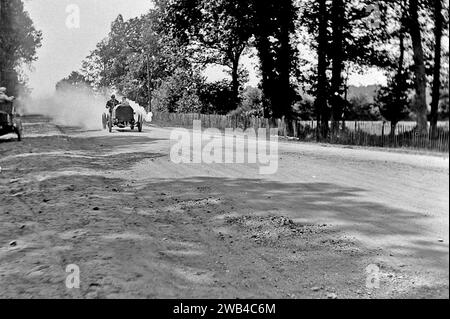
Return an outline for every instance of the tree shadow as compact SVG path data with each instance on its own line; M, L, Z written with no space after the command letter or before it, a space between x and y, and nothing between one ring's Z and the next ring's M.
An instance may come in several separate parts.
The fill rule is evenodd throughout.
M89 234L74 241L76 250L67 253L67 258L85 260L90 259L76 249L82 249L95 259L100 248L115 257L112 266L107 264L95 270L102 274L109 267L116 267L122 271L130 264L129 260L139 258L157 261L152 271L166 274L174 270L168 266L204 267L199 258L176 258L171 255L153 255L154 251L167 251L167 242L162 239L169 237L184 242L197 242L192 239L202 233L200 229L214 222L210 218L231 214L235 216L268 216L279 215L288 217L300 224L325 223L336 226L337 234L341 231L356 231L375 239L394 234L407 237L424 234L420 223L429 218L416 212L393 208L383 204L361 200L362 188L342 186L330 183L285 183L255 179L202 177L163 179L139 182L129 187L130 180L122 178L109 178L104 176L76 174L72 176L56 176L48 178L39 185L44 201L38 196L30 205L42 207L43 215L38 216L47 225L54 225L65 237L75 230L84 229ZM315 252L306 251L297 258L318 263L303 265L291 254L292 261L286 269L303 271L305 275L328 273L328 279L322 279L330 285L338 281L345 285L351 279L359 284L364 273L359 266L370 253L351 255L337 251L330 252L330 243L317 244ZM448 274L448 249L437 244L421 240L408 240L402 240L401 246L396 243L388 243L382 248L407 250L405 254L425 260L430 267L427 271ZM183 199L194 201L212 197L221 199L217 209L213 215L206 214L203 209L194 209L182 214L164 209L179 203ZM263 252L274 259L289 253L284 245ZM273 265L261 258L261 265L252 265L251 271L263 273L262 268ZM207 243L195 251L207 257L212 252ZM230 258L246 258L250 251L233 252ZM148 223L167 224L168 228L149 228ZM293 272L287 271L286 280L296 282ZM149 269L136 265L136 272L147 273ZM162 199L156 210L152 208L152 202ZM204 214L204 222L198 218L199 214ZM244 246L257 250L259 246ZM59 239L54 239L58 245L62 245ZM125 278L130 273L124 271ZM168 285L173 288L172 280ZM112 157L108 161L118 160ZM203 285L195 283L195 287ZM271 290L268 295L275 294ZM86 162L79 167L85 167ZM142 257L136 257L141 252Z
M419 212L400 209L378 202L371 202L363 199L361 194L367 190L354 187L343 187L337 184L327 183L284 183L254 179L245 179L196 177L184 179L155 180L147 184L148 188L172 189L173 193L198 195L198 189L208 189L206 194L224 198L232 202L233 209L232 213L239 215L282 215L288 217L297 222L334 224L344 232L359 233L374 240L381 240L385 237L392 236L403 237L401 247L396 241L383 246L390 250L403 249L405 256L411 256L425 259L430 266L448 272L448 245L435 243L411 238L427 237L427 230L422 226L429 217Z

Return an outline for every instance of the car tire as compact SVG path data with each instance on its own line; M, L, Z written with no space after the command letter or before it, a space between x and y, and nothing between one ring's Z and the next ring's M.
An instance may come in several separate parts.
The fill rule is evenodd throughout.
M17 141L20 142L22 141L22 133L20 129L18 127L17 129L16 127L15 132L17 135Z
M107 116L108 115L104 114L102 116L102 121L103 129L106 130L107 128Z
M17 139L19 142L22 141L23 133L23 126L21 121L19 120L21 119L14 119L14 132L16 133L17 137Z

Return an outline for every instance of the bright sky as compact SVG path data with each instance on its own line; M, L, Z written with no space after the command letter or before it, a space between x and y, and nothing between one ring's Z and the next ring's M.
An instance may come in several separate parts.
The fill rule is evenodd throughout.
M102 39L109 33L111 23L120 13L127 19L138 16L148 11L152 5L151 0L24 0L26 8L38 29L43 31L43 46L38 52L38 60L32 65L33 71L29 74L30 84L34 95L45 95L53 92L57 82L68 75L73 71L80 69L82 61L96 45ZM377 82L381 78L379 72L356 77L350 81L354 84L368 85ZM72 5L76 5L79 9L79 28L69 28L66 24L68 18L73 11L65 12ZM257 85L258 81L254 68L256 63L245 57L243 62L250 71L250 85ZM218 80L224 76L220 69L212 68L206 72L210 80Z
M127 19L144 14L151 6L151 0L25 0L25 6L37 28L43 31L43 46L38 52L38 60L33 65L34 72L30 73L30 85L34 90L34 94L38 95L53 92L56 83L60 80L81 67L81 61L95 48L96 44L108 34L111 23L120 13ZM80 10L80 23L79 28L67 28L66 23L70 13L65 13L68 5L77 5Z

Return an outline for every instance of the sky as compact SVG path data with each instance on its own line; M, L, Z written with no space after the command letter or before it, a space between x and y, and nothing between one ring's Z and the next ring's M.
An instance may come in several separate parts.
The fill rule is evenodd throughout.
M80 69L82 60L93 50L98 42L107 36L112 21L121 13L126 19L142 15L148 11L152 6L151 0L24 0L25 6L37 28L43 32L43 39L42 46L38 51L38 60L32 64L32 69L28 72L29 80L29 85L33 90L33 96L47 95L53 93L56 83L74 71ZM351 84L360 85L366 85L379 81L382 75L376 72L371 72L361 76L352 77ZM257 74L254 61L245 56L243 63L250 72L250 84L255 86L258 82ZM220 68L211 68L205 73L210 80L219 80L225 76ZM76 12L75 8L79 8L79 28L77 27Z
M32 64L33 71L29 75L29 83L34 95L44 95L54 91L55 84L75 70L79 70L82 61L109 32L111 22L121 13L127 19L143 14L151 8L151 0L24 0L25 6L37 28L43 32L43 41L42 46L38 51L38 60ZM71 10L67 13L65 9L72 9L75 4L79 9L79 28L73 28L77 21L72 18L75 11ZM70 28L65 24L68 20Z

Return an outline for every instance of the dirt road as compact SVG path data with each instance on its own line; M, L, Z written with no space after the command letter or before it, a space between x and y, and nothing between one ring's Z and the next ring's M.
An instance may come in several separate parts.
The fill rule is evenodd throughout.
M57 127L44 117L26 117L25 122L25 140L21 144L7 139L0 139L0 298L55 298L366 298L449 298L449 159L440 157L281 142L278 174L262 176L255 165L235 164L173 164L170 159L169 128L147 127L144 133L88 131L75 128ZM66 267L72 263L80 267L81 288L70 290L65 287ZM366 288L367 268L378 270L379 288Z

